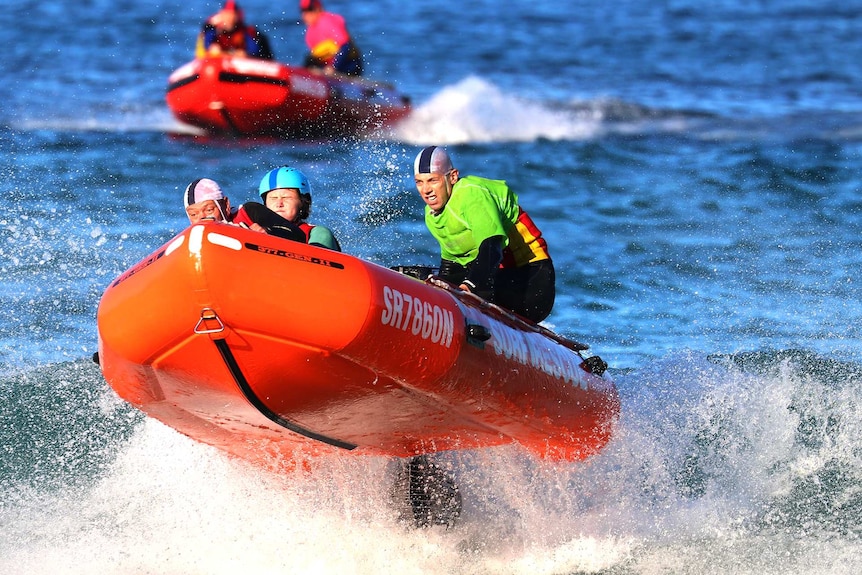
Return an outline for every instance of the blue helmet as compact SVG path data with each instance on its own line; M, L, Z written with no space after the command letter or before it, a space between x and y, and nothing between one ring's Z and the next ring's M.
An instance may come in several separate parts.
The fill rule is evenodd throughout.
M308 218L310 212L312 200L309 183L307 177L298 169L287 166L283 166L271 170L263 177L259 185L259 195L265 203L266 196L269 192L276 189L289 188L298 189L302 203L299 213L299 219L304 220Z
M307 177L298 169L286 166L282 166L271 170L263 177L259 185L259 193L262 199L271 190L283 188L291 188L298 189L301 195L307 195L310 201L310 186Z

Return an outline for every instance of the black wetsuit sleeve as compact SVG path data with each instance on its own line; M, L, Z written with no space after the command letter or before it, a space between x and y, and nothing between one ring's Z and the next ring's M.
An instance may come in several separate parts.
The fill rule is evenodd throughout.
M251 40L252 46L257 49L254 51L254 56L266 60L274 60L274 55L268 38L265 34L261 32L255 27L250 27L249 35Z
M502 249L500 237L492 237L484 240L480 245L477 257L467 265L467 272L464 281L474 293L486 299L493 299L494 287L494 282L497 270L502 260Z
M264 228L268 234L302 243L306 243L306 235L299 226L293 223L274 212L262 204L255 202L247 202L241 207L250 219Z

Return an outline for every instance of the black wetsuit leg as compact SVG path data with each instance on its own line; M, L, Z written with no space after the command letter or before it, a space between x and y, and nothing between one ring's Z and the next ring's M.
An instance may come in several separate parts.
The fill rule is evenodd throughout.
M499 269L496 279L494 303L512 311L535 322L543 321L550 313L553 307L555 298L555 271L551 259L536 262L517 268Z

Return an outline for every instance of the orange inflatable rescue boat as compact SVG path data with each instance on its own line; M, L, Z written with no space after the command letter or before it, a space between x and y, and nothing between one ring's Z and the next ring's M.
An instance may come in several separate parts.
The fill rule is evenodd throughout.
M137 408L192 438L251 461L271 466L302 457L341 453L410 457L419 454L517 443L544 459L578 460L597 452L609 441L620 406L616 387L607 373L592 373L582 356L587 348L434 279L423 281L349 255L286 240L223 223L212 222L191 226L110 283L98 308L99 360L104 377L118 394Z

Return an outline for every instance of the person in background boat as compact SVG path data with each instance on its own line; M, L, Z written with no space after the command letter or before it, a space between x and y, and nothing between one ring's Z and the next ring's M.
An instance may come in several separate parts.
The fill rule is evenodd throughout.
M186 188L183 194L183 202L185 210L191 224L196 224L206 220L229 222L259 232L266 233L295 241L305 242L306 234L299 227L257 202L248 202L237 208L232 207L216 181L205 178L192 181Z
M244 20L244 13L234 0L227 0L221 10L212 16L204 23L203 28L198 37L196 48L196 57L201 58L226 54L272 60L274 57L267 37L253 26L247 25Z
M273 211L280 216L298 226L303 232L306 243L341 252L340 244L330 229L324 226L308 224L307 219L310 214L312 199L308 179L300 170L287 166L283 166L271 170L264 175L259 185L259 193L266 207Z
M460 287L535 322L545 319L551 312L555 297L555 272L546 241L527 213L519 206L518 197L503 180L495 180L472 176L461 177L444 147L428 146L419 153L414 162L415 185L425 205L425 222L428 229L438 242L441 249L440 277Z
M300 0L300 10L302 19L306 26L305 41L310 51L305 60L305 67L322 69L327 73L337 72L352 76L361 76L363 72L363 63L361 53L348 32L344 18L337 14L325 11L320 0Z

